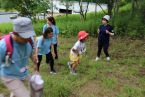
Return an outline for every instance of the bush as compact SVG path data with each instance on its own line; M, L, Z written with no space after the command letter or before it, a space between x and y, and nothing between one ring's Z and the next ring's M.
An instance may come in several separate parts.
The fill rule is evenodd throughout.
M95 15L93 13L89 13L91 14L88 14L88 17L86 21L83 21L81 20L79 15L69 15L68 18L64 17L65 16L56 18L57 23L60 29L60 32L63 36L68 37L72 36L77 35L77 34L80 30L84 30L88 32L89 32L90 35L94 36L96 34L98 27L100 24L101 23L100 20L102 16L103 15L99 15L98 13L98 18L96 19Z
M12 28L12 23L4 23L0 24L0 32L2 32L2 34L6 34L12 31L13 27Z
M129 23L127 27L127 31L129 36L134 37L142 37L140 38L144 37L145 33L145 27L143 21L142 21L140 16L136 15L133 19L132 18L130 22L129 20Z
M128 5L126 12L125 10L121 10L121 11L117 16L115 19L115 23L114 24L116 33L120 36L125 36L125 35L136 38L137 37L141 38L145 36L145 24L144 26L145 22L145 17L144 13L145 11L145 7L144 9L145 4L144 4L141 6L142 7L135 10L135 14L131 15L130 12L131 11L128 11L129 6Z
M98 27L101 23L102 14L99 13L97 16L97 20L96 17L94 14L95 13L89 13L86 21L81 20L80 15L68 15L67 19L66 16L62 16L56 17L57 26L59 27L60 33L61 35L65 37L69 37L73 35L73 36L76 35L77 35L77 34L80 30L84 30L88 32L89 32L89 34L93 36L94 35L96 34ZM35 31L37 35L41 35L42 33L43 25L47 22L44 20L40 20L42 21L37 21L33 22L33 24ZM0 25L0 32L4 33L5 34L10 32L11 30L12 32L12 23L3 23L1 24Z

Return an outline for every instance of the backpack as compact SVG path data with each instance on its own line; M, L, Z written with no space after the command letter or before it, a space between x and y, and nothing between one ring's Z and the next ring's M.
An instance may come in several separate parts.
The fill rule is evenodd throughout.
M0 40L4 39L6 44L6 57L8 55L10 59L12 57L13 51L13 43L11 34L7 34L7 35L2 36L1 35ZM33 46L34 43L32 39L30 39L29 42L33 49L34 44Z

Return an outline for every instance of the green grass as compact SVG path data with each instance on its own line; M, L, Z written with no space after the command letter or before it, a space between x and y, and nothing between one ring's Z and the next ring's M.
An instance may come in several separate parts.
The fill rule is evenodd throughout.
M89 13L87 21L81 21L80 16L78 15L68 15L68 19L64 16L56 17L57 24L60 29L61 36L60 40L59 53L59 60L55 62L55 67L58 73L57 75L49 75L49 67L45 63L45 57L43 60L41 67L41 74L45 82L44 93L44 97L145 97L145 75L143 74L145 71L145 58L144 60L145 55L144 50L145 52L145 47L144 42L145 40L125 38L117 37L112 37L110 47L111 61L106 63L104 53L100 61L96 62L94 61L96 56L97 50L97 39L90 37L87 42L87 51L83 58L82 57L81 63L78 67L78 76L73 76L69 74L69 70L67 66L67 62L69 59L69 52L71 48L77 40L77 37L72 36L76 36L77 32L81 30L87 30L92 36L96 35L97 29L100 24L101 19L103 14L98 13L96 17L93 13ZM4 23L0 25L0 32L4 34L12 31L12 23ZM32 22L36 33L39 35L41 34L43 25L47 22L45 21ZM4 85L0 82L0 93L4 93L8 97L9 92ZM130 4L126 5L119 10L126 12L126 9L130 9ZM30 66L30 70L32 73L32 62ZM119 24L121 25L121 18Z
M144 59L144 46L140 46L145 43L144 42L145 40L133 40L126 38L112 38L111 41L110 51L111 57L112 60L110 62L106 62L104 54L101 55L103 55L100 61L96 62L94 60L96 56L97 50L97 39L95 38L89 38L86 44L87 44L87 51L83 58L82 57L81 63L78 67L78 74L77 76L73 76L69 74L69 70L66 63L69 59L68 57L70 48L72 47L74 43L77 39L75 37L71 37L71 39L69 38L60 38L59 55L59 60L55 62L55 67L57 71L57 75L50 75L49 72L49 68L50 67L45 64L45 57L43 60L40 71L43 78L45 82L44 93L44 97L144 97L145 95L145 89L144 91L145 86L144 75L140 72L144 67L145 60ZM6 87L1 84L0 87L0 93L3 93L8 97L9 93L9 92L6 88ZM32 65L30 65L31 69L30 69L32 73ZM124 41L126 42L121 42Z
M72 34L73 36L77 34L77 32L81 30L85 30L89 32L90 35L92 35L96 34L97 30L97 28L100 24L101 19L102 15L102 13L97 14L97 16L94 15L94 13L89 13L87 17L87 20L85 21L81 20L80 15L68 15L68 18L67 18L64 16L60 16L56 17L57 27L58 25L61 35L63 35L65 37L70 37ZM46 22L46 20L40 20L42 21L37 21L33 22L34 29L37 35L41 35L43 27L43 26ZM12 23L1 23L0 26L0 32L4 34L8 33L12 31L13 31Z

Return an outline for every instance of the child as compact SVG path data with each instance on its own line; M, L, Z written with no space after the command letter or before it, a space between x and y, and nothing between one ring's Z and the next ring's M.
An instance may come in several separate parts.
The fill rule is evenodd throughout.
M35 58L31 55L33 55L32 50L33 50L32 46L29 42L30 38L34 36L35 36L35 34L34 30L32 26L32 23L30 19L25 17L22 17L15 19L13 23L14 27L13 26L13 31L10 35L8 40L7 41L8 37L6 37L1 40L0 41L0 77L5 86L16 96L14 97L30 97L30 92L27 88L24 83L24 80L28 80L29 74L28 68L29 60L30 57L33 58L31 57ZM7 52L10 48L7 47L11 47L12 52L10 55L10 52ZM33 59L33 61L36 65L36 59ZM11 42L8 42L9 41ZM10 57L7 57L8 56Z
M86 51L85 42L88 36L88 35L89 34L84 31L80 31L78 34L78 40L72 48L70 52L70 62L68 62L68 64L71 74L76 75L77 75L76 70L76 69L78 65L79 63L80 65L80 57L82 54L83 53Z
M57 51L58 41L59 35L58 37L59 31L59 30L57 26L56 27L56 23L54 17L48 17L47 20L47 25L46 23L43 27L43 34L47 28L50 27L53 29L53 35L52 42L54 50L55 58L56 59L58 59L58 52Z
M42 55L44 55L45 53L46 57L46 63L48 64L50 61L50 66L51 72L49 73L54 74L56 74L54 67L54 60L52 55L51 52L50 48L52 44L53 31L51 27L49 27L44 31L43 36L38 37L37 44L36 53L37 51L38 58L37 69L39 72L40 63L41 65Z
M102 25L99 27L98 32L99 33L98 40L98 51L96 59L97 62L100 58L102 47L104 50L104 52L107 58L107 61L110 61L110 57L108 52L109 44L109 37L114 35L114 33L112 33L113 29L111 25L109 25L110 16L109 15L105 15L102 19Z

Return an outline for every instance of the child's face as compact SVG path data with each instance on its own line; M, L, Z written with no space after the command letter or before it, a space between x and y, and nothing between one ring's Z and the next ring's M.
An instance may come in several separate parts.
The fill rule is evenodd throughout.
M17 35L14 35L14 39L18 42L21 43L25 43L30 42L28 41L32 38L23 38Z
M82 38L81 42L85 42L87 39L87 37L83 39Z
M47 22L49 25L53 25L52 24L48 19Z
M53 33L52 32L48 34L48 38L52 38L53 37Z
M102 24L104 25L108 24L107 20L103 19L102 20Z

